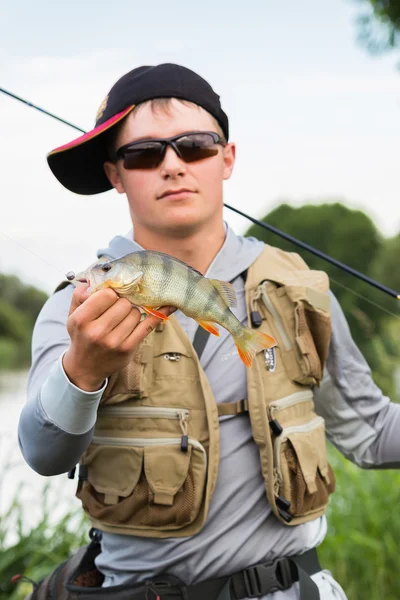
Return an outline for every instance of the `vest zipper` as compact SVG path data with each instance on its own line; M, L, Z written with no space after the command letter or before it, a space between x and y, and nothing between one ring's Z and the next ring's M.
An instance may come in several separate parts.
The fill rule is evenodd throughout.
M277 473L281 481L282 475L280 453L281 444L288 439L288 436L293 433L298 433L307 432L312 430L318 426L324 423L324 419L321 417L317 417L306 424L302 425L289 427L283 430L282 434L275 439L274 446L275 461Z
M121 416L144 417L167 418L169 419L188 420L189 416L189 410L185 409L175 408L149 407L144 406L134 407L120 407L108 406L102 407L100 406L98 413L101 416Z
M258 288L257 293L261 298L265 306L273 318L276 328L282 340L285 350L288 351L292 349L293 347L285 328L282 320L278 312L270 299L264 281Z
M296 392L288 396L272 402L268 406L268 410L272 419L272 409L277 412L285 409L295 404L303 402L307 402L313 399L313 393L310 391L299 391L301 392Z
M175 419L179 420L179 424L182 432L181 443L181 448L182 452L188 452L188 441L189 443L187 423L189 418L189 410L176 408L150 407L141 406L137 407L118 407L108 406L100 409L98 414L108 416L124 416L159 418Z
M164 445L181 445L182 441L180 437L174 438L129 438L102 436L94 436L92 440L92 444L110 446L135 446L140 447ZM200 442L191 438L188 438L188 444L201 451L206 465L207 463L207 457L205 449Z

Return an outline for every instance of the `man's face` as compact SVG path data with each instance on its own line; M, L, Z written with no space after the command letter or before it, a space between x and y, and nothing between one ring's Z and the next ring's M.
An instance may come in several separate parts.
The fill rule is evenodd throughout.
M218 151L216 155L196 162L186 163L178 157L172 147L167 147L163 162L157 168L128 170L124 168L122 159L115 164L105 162L105 170L112 184L119 193L126 193L128 200L132 219L135 229L143 233L147 230L162 235L176 237L184 237L192 234L207 226L210 230L221 225L223 204L222 184L224 180L230 177L233 167L236 149L232 143L224 147L217 145ZM165 138L192 131L217 131L213 118L204 110L196 106L188 106L173 98L167 112L160 108L153 110L150 104L145 104L132 112L126 119L119 133L116 143L116 150L124 145L142 138ZM163 195L169 190L189 190L175 195Z

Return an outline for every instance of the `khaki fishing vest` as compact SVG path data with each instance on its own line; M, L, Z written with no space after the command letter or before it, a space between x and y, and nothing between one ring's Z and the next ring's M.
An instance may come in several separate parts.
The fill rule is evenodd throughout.
M99 407L93 440L81 458L77 495L94 526L102 530L123 534L164 538L195 535L205 522L217 479L219 460L219 416L248 412L255 442L259 448L260 463L268 500L277 519L287 525L296 525L316 518L324 513L330 493L334 491L334 474L327 460L324 420L314 412L313 387L321 381L328 352L331 330L327 275L322 272L310 270L299 255L265 245L263 253L248 269L245 290L249 323L277 339L277 347L258 353L247 373L247 397L228 404L217 404L193 346L174 315L160 325L139 345L128 367L110 377Z

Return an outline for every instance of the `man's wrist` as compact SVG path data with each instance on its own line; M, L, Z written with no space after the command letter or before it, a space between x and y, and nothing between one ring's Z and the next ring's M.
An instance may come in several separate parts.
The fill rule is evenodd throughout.
M65 374L71 383L83 391L88 392L93 392L98 391L104 386L105 379L82 372L82 369L77 367L71 357L68 350L62 358L62 364Z

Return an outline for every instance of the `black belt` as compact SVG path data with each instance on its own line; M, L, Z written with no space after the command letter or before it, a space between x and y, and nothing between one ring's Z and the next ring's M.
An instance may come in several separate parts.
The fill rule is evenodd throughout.
M301 555L285 558L278 558L273 561L254 565L232 575L204 581L197 584L185 586L174 585L172 581L156 580L148 583L147 590L143 595L137 589L138 594L132 595L132 600L155 600L167 598L171 600L239 600L246 598L258 598L276 591L289 589L298 580L300 584L300 600L320 600L318 587L309 576L321 570L316 550L312 549Z
M109 587L81 587L77 582L81 577L94 572L101 577L95 566L95 559L101 550L99 541L101 533L91 530L95 532L89 545L81 549L66 565L60 565L49 579L55 580L58 571L65 570L63 576L65 588L69 593L63 599L93 600L110 598L117 600L239 600L246 598L258 598L276 591L289 589L295 582L299 581L300 600L320 600L319 589L310 576L321 571L316 549L312 549L300 555L289 557L277 558L273 561L256 564L233 574L203 581L192 585L185 585L179 578L169 575L156 576L153 580L135 584L127 583ZM59 598L57 590L52 595L46 597ZM49 582L46 587L54 588L53 583ZM102 585L100 581L95 585ZM38 595L38 599L43 597Z

